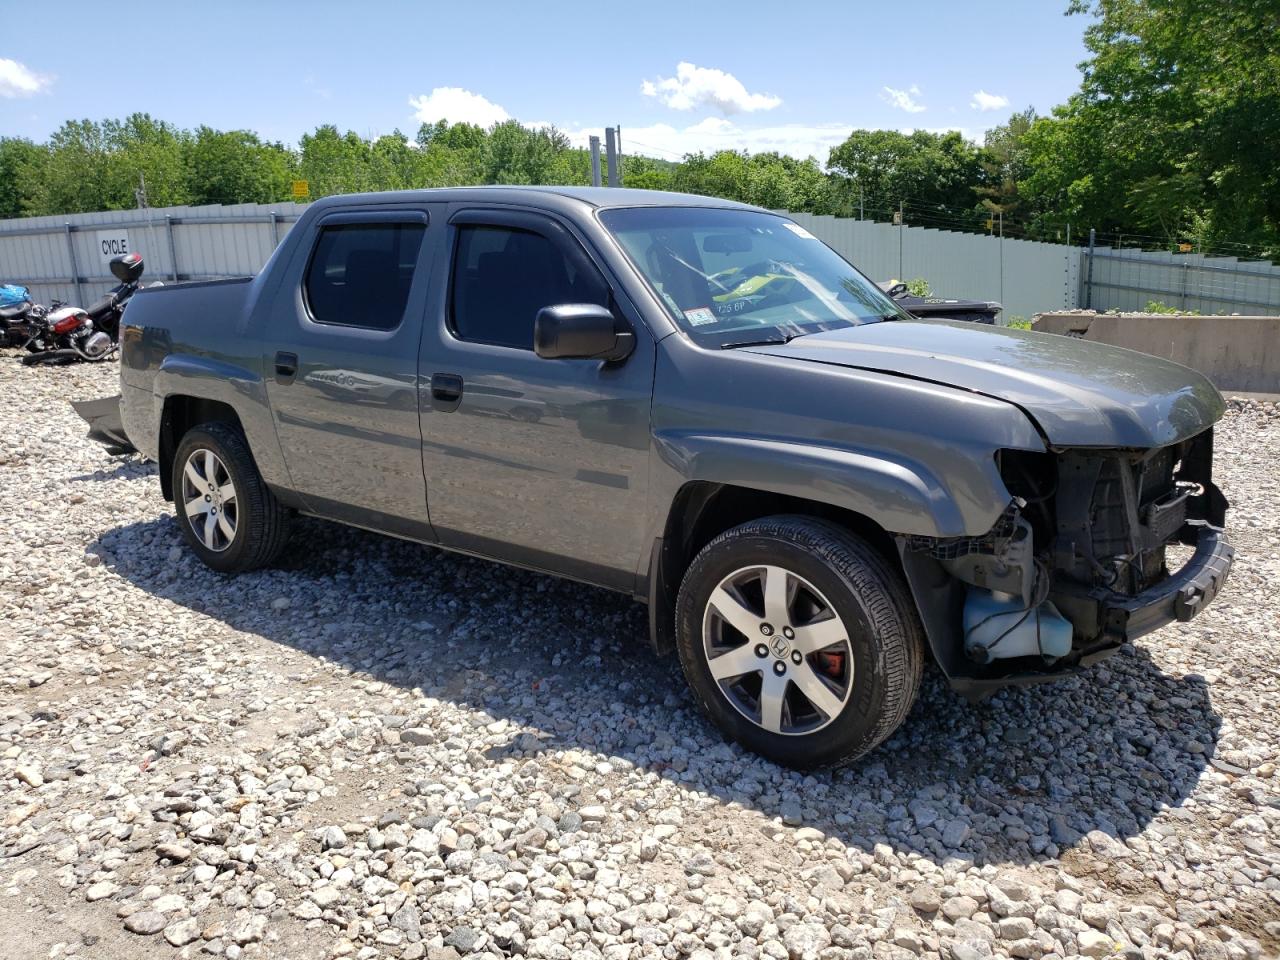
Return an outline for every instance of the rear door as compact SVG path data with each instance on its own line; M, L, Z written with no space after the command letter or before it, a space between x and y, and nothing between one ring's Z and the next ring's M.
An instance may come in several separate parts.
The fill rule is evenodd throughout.
M454 204L448 230L451 259L436 266L442 281L432 292L421 357L423 457L433 523L442 544L618 588L632 590L644 535L650 405L655 359L654 341L632 306L609 279L569 223L537 211L481 208ZM606 304L629 320L636 333L636 350L622 363L581 360L544 360L532 352L534 319L539 308L560 303Z
M434 539L428 518L417 397L417 358L436 242L443 225L435 222L442 205L335 211L319 221L310 244L299 249L271 308L265 343L267 391L292 485L313 512L345 521L421 539Z

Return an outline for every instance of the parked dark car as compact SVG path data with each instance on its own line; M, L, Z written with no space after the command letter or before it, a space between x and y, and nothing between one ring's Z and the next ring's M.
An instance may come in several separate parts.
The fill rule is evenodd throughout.
M1219 392L1195 371L1139 353L1026 331L915 318L795 222L760 209L702 197L620 189L491 187L332 197L311 205L256 278L182 284L138 292L123 319L120 414L127 439L158 466L189 547L211 568L231 574L271 563L285 547L294 513L321 517L617 589L648 603L654 650L677 652L696 698L726 734L767 757L800 767L849 761L883 741L908 714L930 655L958 690L976 699L1004 685L1067 677L1160 625L1197 616L1225 582L1233 554L1222 533L1226 503L1211 481L1213 426L1225 409ZM1195 548L1191 560L1171 572L1165 548L1179 542ZM121 440L110 409L93 408L103 439Z

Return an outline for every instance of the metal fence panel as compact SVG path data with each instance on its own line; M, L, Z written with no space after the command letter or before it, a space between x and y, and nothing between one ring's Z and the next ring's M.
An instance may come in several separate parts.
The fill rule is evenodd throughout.
M247 275L259 271L289 227L306 208L306 204L278 203L171 207L75 214L61 217L39 217L0 221L0 281L27 285L38 303L56 299L84 305L93 301L117 284L98 246L97 231L119 226L127 229L131 249L142 254L146 262L145 280L197 279Z
M1097 247L1093 253L1093 283L1081 283L1081 302L1099 310L1143 311L1152 300L1177 309L1193 310L1203 314L1243 314L1268 315L1280 313L1280 266L1263 261L1242 261L1234 257L1216 257L1198 253L1178 253ZM1087 274L1089 255L1087 250L1081 254L1081 270Z
M789 215L876 280L926 278L936 296L999 301L1004 305L1004 319L1089 304L1096 309L1141 310L1151 300L1204 313L1280 314L1280 266L1221 257L1098 247L1093 254L1092 284L1088 284L1089 252L1079 247L853 219L800 213ZM146 279L167 281L249 275L260 269L306 204L278 203L198 206L116 211L0 221L0 282L26 283L38 301L62 300L86 305L114 285L97 240L98 229L126 227L131 246L146 258Z
M1079 261L1073 247L942 230L806 214L788 214L843 255L874 280L925 278L935 296L996 301L1003 303L1005 319L1014 316L1030 317L1034 312L1075 307Z

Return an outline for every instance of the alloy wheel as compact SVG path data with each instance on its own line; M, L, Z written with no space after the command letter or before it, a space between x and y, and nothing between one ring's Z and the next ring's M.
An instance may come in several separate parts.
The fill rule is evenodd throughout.
M184 466L181 496L185 515L196 537L204 547L214 552L222 552L229 548L235 539L239 515L236 489L226 466L216 453L208 449L197 449L189 455Z
M784 735L810 734L827 726L842 712L852 693L854 666L849 632L831 603L806 579L779 565L743 567L723 578L708 598L703 619L703 649L711 675L730 704L742 715L769 732Z

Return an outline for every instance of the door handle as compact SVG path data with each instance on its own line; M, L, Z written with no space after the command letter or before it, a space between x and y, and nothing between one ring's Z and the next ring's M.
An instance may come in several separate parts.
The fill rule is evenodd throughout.
M278 382L284 382L290 380L296 375L298 367L298 358L296 354L284 352L276 352L274 363L276 378Z
M436 373L431 377L431 387L432 405L434 409L444 412L448 412L457 408L461 402L463 391L463 382L462 377L457 375Z

